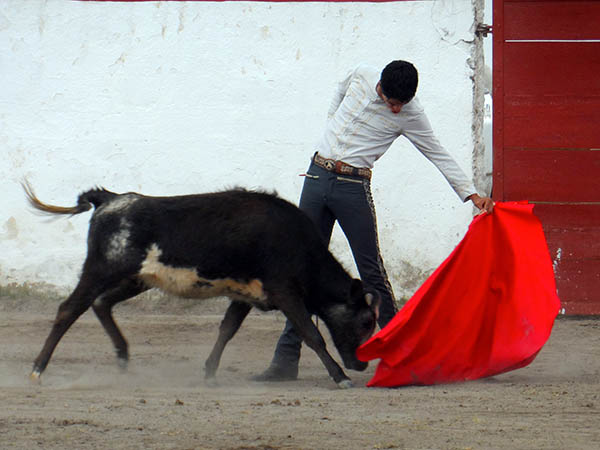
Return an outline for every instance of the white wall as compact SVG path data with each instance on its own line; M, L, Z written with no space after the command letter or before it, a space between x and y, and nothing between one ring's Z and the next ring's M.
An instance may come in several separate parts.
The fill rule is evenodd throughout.
M26 205L19 181L27 177L43 201L68 206L74 204L78 193L98 184L118 192L134 190L151 196L213 191L237 185L278 191L280 195L296 203L300 194L302 177L322 129L335 82L357 63L368 62L382 67L394 58L414 61L421 78L418 94L442 143L450 150L469 175L473 169L473 72L471 59L474 14L471 0L420 1L389 3L355 3L153 2L131 3L76 2L57 0L2 0L0 8L0 285L43 282L64 290L74 287L83 260L89 214L53 220L36 216ZM375 166L373 191L378 211L381 249L398 298L410 294L451 251L464 234L473 212L470 204L463 204L439 173L402 137ZM331 248L347 268L356 273L344 236L337 229Z

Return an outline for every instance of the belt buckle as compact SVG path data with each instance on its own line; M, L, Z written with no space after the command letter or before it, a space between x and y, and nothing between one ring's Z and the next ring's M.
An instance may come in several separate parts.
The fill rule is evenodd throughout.
M335 164L332 160L326 159L324 163L325 168L329 171L331 171L334 169L335 165Z

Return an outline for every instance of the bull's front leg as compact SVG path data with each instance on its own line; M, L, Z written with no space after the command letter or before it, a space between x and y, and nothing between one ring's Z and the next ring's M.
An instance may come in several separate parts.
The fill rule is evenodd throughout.
M297 302L287 302L281 306L281 310L292 323L295 330L303 340L319 357L325 366L329 374L339 388L345 389L353 387L351 380L345 373L341 367L332 357L327 350L325 341L317 328L311 319L311 315L299 298Z
M236 333L244 320L252 308L250 304L238 301L232 301L230 304L220 325L218 338L208 358L205 363L205 379L208 384L215 384L215 375L218 368L223 351L227 343Z

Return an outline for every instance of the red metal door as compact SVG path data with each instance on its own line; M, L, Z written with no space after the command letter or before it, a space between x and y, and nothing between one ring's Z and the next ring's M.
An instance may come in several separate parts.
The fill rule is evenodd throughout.
M498 201L528 200L536 205L534 211L542 221L555 271L558 291L565 314L600 314L600 1L494 0L493 46L494 152L493 198Z

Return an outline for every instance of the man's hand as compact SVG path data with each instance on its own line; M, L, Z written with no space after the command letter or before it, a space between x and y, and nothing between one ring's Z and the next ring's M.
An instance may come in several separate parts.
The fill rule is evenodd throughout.
M469 196L468 199L472 201L475 206L482 212L490 213L493 211L494 203L492 199L488 197L482 197L475 193Z

